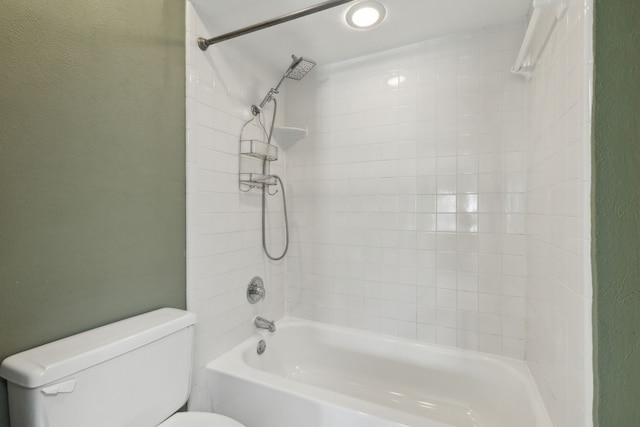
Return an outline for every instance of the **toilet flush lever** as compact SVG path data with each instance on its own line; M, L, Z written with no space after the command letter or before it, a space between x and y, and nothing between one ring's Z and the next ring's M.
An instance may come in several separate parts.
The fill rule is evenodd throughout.
M72 379L64 382L47 387L43 388L42 391L45 395L56 395L59 393L70 393L74 391L76 380Z

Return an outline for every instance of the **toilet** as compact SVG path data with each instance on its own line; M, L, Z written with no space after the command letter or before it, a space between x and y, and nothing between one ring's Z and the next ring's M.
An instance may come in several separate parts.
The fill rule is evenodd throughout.
M162 308L40 346L8 357L0 366L0 376L8 381L9 411L11 427L244 427L241 423L219 414L200 412L177 412L188 400L191 383L195 314L186 311L170 308Z

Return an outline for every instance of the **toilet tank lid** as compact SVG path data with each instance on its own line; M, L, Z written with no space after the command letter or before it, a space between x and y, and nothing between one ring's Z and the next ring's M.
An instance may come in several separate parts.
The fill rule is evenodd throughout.
M172 308L163 308L100 327L65 338L13 355L5 359L0 366L0 376L12 383L29 388L35 388L63 378L143 346L194 324L196 319L194 313Z

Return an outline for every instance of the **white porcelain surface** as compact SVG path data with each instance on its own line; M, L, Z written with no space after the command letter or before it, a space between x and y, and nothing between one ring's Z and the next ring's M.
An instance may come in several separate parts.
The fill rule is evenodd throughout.
M29 380L38 372L47 382L30 388L8 381L10 425L18 427L103 427L126 426L155 427L185 404L189 395L195 316L191 313L175 309L160 309L80 334L13 356L21 363L11 364L16 370L17 377ZM71 367L80 369L71 371Z
M276 333L250 339L207 366L212 403L217 411L239 420L248 427L328 427L337 425L459 427L551 427L524 363L513 359L390 338L333 326L290 318L278 322ZM255 350L259 337L267 341L266 352L259 357ZM252 402L252 411L246 411L246 401Z
M217 414L201 412L181 412L175 414L158 426L159 427L244 427L242 424L230 418Z
M195 314L176 309L164 308L55 341L11 356L3 360L0 369L0 376L13 383L28 388L36 388L56 381L136 349L194 324Z

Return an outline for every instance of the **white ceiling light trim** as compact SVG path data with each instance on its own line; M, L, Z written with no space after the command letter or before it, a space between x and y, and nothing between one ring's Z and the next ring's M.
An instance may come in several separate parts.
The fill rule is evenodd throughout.
M375 1L368 1L362 1L355 4L348 9L345 18L347 24L354 29L363 30L372 28L382 23L386 16L386 9L382 4Z

